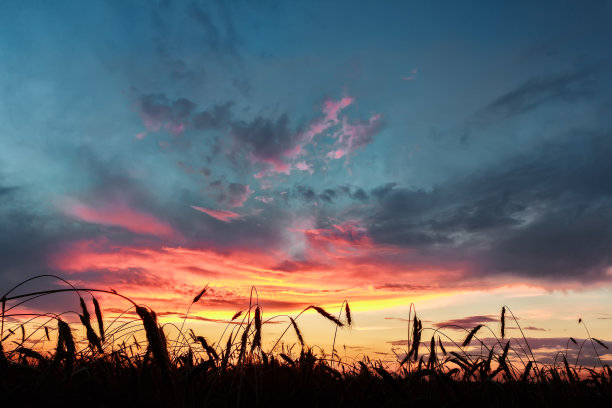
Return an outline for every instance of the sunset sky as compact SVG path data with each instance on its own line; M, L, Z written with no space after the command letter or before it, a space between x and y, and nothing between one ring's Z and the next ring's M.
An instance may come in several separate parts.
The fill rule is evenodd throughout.
M295 312L315 303L336 312L345 298L354 310L355 327L340 332L340 343L364 353L389 353L405 339L408 308L413 301L426 327L457 323L469 328L484 322L497 332L499 311L505 303L515 312L528 337L545 338L542 348L587 334L577 320L583 317L594 337L612 340L612 2L495 2L436 1L418 2L218 1L214 2L124 1L13 1L2 4L0 23L0 292L33 275L53 273L84 287L111 288L174 319L184 313L194 295L208 283L211 289L192 311L195 317L222 319L247 306L251 287L255 285L265 316ZM327 345L334 326L309 314L304 321L307 342ZM27 307L63 310L75 306L73 297L48 297ZM27 288L56 287L53 280L40 280ZM200 319L190 323L205 331L213 325ZM104 297L107 312L123 307Z

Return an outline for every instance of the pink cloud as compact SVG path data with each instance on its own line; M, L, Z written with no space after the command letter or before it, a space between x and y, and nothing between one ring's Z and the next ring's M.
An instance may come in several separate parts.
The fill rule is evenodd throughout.
M301 161L301 162L296 163L296 168L299 170L303 171L307 171L311 174L315 173L314 172L314 171L311 164L309 164L305 161Z
M296 144L282 153L282 156L288 159L295 159L301 155L305 154L304 146L313 141L314 137L339 124L340 122L338 116L340 112L354 102L354 98L350 97L344 97L338 101L328 100L324 102L322 110L324 117L314 120L306 131L296 137ZM280 157L265 158L251 157L252 162L259 162L267 164L266 168L262 170L254 175L255 179L260 179L271 173L283 173L289 175L292 169L292 165L283 161ZM303 161L296 164L296 168L303 171L308 171L312 174L314 170Z
M264 159L252 159L253 162L260 162L268 165L263 169L254 175L254 178L260 179L266 176L270 173L282 173L288 175L290 175L292 168L291 164L283 162L280 158L268 158Z
M143 123L148 131L152 132L156 132L160 130L162 126L162 124L165 119L162 117L152 116L148 116L142 113L141 118L143 122Z
M297 134L291 134L289 146L282 151L269 155L251 154L249 158L252 163L259 163L264 165L265 167L253 175L257 179L261 179L269 175L276 173L282 173L290 176L292 169L297 169L303 171L308 171L312 174L315 170L303 160L298 163L293 163L297 158L306 154L305 146L312 142L314 137L341 123L339 117L340 112L354 102L354 98L346 96L337 101L331 100L327 100L323 103L322 110L323 116L312 121L307 130Z
M350 124L346 118L343 120L341 129L338 133L339 137L338 146L339 146L336 150L329 153L328 156L333 158L338 159L370 143L373 137L382 127L381 116L377 114L370 117L369 121L355 124Z
M64 213L78 220L108 226L114 226L124 228L136 233L163 236L168 236L173 235L173 229L169 224L156 218L151 214L132 209L126 204L122 202L108 203L96 206L89 206L77 200L71 199L66 199L61 209Z
M348 97L343 97L341 100L337 101L328 100L324 102L323 111L325 115L324 117L313 122L307 131L303 134L302 139L307 143L311 142L315 136L325 131L331 127L339 123L338 115L342 110L350 105L354 102L354 98Z
M296 163L292 161L306 154L304 147L313 141L314 137L336 127L334 135L338 140L333 150L326 156L329 158L338 159L371 142L373 136L381 127L380 115L374 115L366 122L362 121L354 124L349 123L347 117L339 118L340 113L346 108L355 102L355 98L346 96L338 100L327 100L323 103L322 110L324 116L312 121L307 130L295 137L293 146L284 151L278 156L264 158L251 156L250 160L254 163L261 163L266 166L253 176L258 180L274 173L281 173L289 175L293 169L314 173L312 165L303 160ZM340 129L336 128L340 125Z
M259 196L254 198L259 201L268 204L266 203L270 203L274 201L274 197L268 196Z
M338 122L338 113L342 110L350 105L354 102L354 98L350 97L343 97L341 100L336 102L329 100L324 103L324 107L323 111L326 115L326 120L334 122Z
M192 205L191 208L204 213L214 218L224 222L230 222L234 219L242 217L240 215L234 212L225 210L214 210Z
M170 122L165 125L165 130L173 136L179 136L183 133L187 126L183 123L177 122Z

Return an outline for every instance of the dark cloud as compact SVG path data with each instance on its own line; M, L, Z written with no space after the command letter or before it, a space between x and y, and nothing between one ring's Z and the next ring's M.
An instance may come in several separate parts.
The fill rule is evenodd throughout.
M368 220L368 229L370 234L377 242L404 246L421 247L452 242L451 237L443 231L437 231L429 227L427 218L431 216L430 212L437 207L444 206L444 202L437 197L441 194L437 191L429 192L418 190L414 191L402 188L396 188L392 182L372 190L371 194L378 199L379 206L376 211Z
M146 94L137 96L136 106L143 122L147 130L155 132L164 130L175 136L179 136L186 130L193 127L197 130L219 130L228 127L231 121L231 109L234 102L229 102L219 105L214 105L210 110L196 111L197 104L185 98L171 99L162 93L157 93L153 94Z
M338 194L335 190L329 189L325 189L319 196L320 199L329 203L333 203L335 198L339 195Z
M612 151L612 139L608 133L598 133L574 131L539 146L529 154L496 164L496 168L437 186L429 190L419 190L400 187L396 184L388 183L372 190L371 195L377 199L377 207L367 220L368 231L376 242L417 248L426 259L442 257L451 262L469 262L472 273L483 274L504 273L529 277L557 277L578 281L583 278L588 282L605 278L606 269L612 265L612 181L612 162L608 159Z
M361 188L357 187L343 186L332 188L326 188L319 192L315 191L314 187L297 184L294 188L293 196L305 202L311 202L322 201L326 203L332 204L344 197L348 197L349 199L363 202L368 200L369 198L368 194Z
M306 271L323 267L324 265L316 262L308 261L303 261L285 260L274 266L271 269L284 272L293 272Z
M586 72L578 72L550 76L546 77L534 78L524 83L513 90L492 101L485 109L482 113L493 118L507 117L519 115L542 105L553 101L572 102L592 96L596 85L590 73Z
M597 205L578 205L550 210L538 220L520 228L509 230L506 235L499 237L483 256L483 268L503 272L522 275L539 274L578 279L595 279L604 277L606 269L612 265L612 204L608 202Z
M262 162L274 163L276 161L280 161L283 155L289 152L297 146L298 142L298 135L289 128L289 118L285 113L275 120L259 116L249 122L241 121L235 121L232 125L231 135L239 146L244 147L253 159Z
M374 288L377 289L388 290L402 292L414 291L416 292L420 291L435 290L436 288L432 286L428 285L424 285L404 283L396 283L386 282L386 283L375 285Z
M209 195L214 196L217 204L221 206L242 207L249 198L254 192L248 184L244 184L233 182L229 183L224 180L220 179L209 183L208 185L211 189Z
M478 315L476 316L472 316L440 322L434 324L434 327L441 328L451 326L459 326L462 328L470 330L474 327L480 324L486 324L494 322L499 322L499 317L490 315Z
M49 272L49 268L46 266L47 258L54 253L59 242L66 237L77 237L79 234L61 227L58 223L39 215L34 211L14 209L2 209L0 213L0 262L2 266L0 273L3 288L7 282L15 283L32 276Z
M527 326L522 328L523 330L536 331L548 331L548 330L543 328L532 326ZM515 329L513 328L508 328L511 329ZM519 329L517 328L516 328L517 330Z
M19 189L18 188L14 186L0 186L0 199L7 195L7 197L12 193Z
M317 199L317 195L314 190L310 187L301 185L296 185L295 190L298 196L299 197L306 202L311 202Z
M369 197L367 193L361 188L357 188L354 190L349 190L348 193L351 198L357 200L362 201L366 201Z
M232 116L231 109L234 104L233 102L227 102L221 105L215 105L210 110L197 113L193 118L193 124L195 128L199 130L214 129L218 130L226 128L230 122Z
M237 183L230 183L227 190L228 192L228 204L232 207L239 207L243 206L246 201L253 192L248 185Z
M150 131L158 131L163 129L176 136L180 135L188 125L189 119L195 108L196 104L184 98L173 100L168 99L164 94L147 94L139 97L136 104L145 127Z

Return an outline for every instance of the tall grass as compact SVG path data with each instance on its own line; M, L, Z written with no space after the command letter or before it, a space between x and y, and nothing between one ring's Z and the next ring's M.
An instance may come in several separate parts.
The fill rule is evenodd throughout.
M609 348L603 341L591 337L586 326L587 337L582 344L591 344L599 361L599 365L588 367L570 360L567 350L560 350L552 365L537 360L524 335L521 342L506 336L506 310L519 330L518 320L507 306L502 307L499 338L486 324L464 329L467 335L459 344L442 330L424 327L414 308L410 308L408 336L405 349L397 354L397 362L391 364L365 356L360 360L341 358L335 350L336 330L353 324L349 303L343 302L337 317L319 306L311 305L294 316L273 316L265 318L254 288L247 308L233 314L218 341L210 343L205 333L183 332L187 312L174 340L169 341L154 311L115 292L91 288L77 288L62 280L68 288L34 292L16 293L23 285L18 285L2 297L2 335L0 343L0 399L9 406L12 402L27 406L93 405L98 406L268 406L280 403L301 406L407 406L413 404L499 406L607 406L612 402L612 369L601 360L599 351ZM308 344L299 326L299 317L310 309L336 328L330 354ZM70 311L60 314L32 314L18 309L29 301L55 293L78 296L81 313ZM103 323L102 309L94 293L107 293L131 305L121 317ZM262 347L266 324L285 318L288 325L270 348ZM290 328L296 334L297 344L290 345L283 339ZM95 328L85 299L90 297L94 306ZM192 305L206 295L206 287L193 298ZM79 322L85 334L78 337L76 327ZM478 336L486 330L491 341Z

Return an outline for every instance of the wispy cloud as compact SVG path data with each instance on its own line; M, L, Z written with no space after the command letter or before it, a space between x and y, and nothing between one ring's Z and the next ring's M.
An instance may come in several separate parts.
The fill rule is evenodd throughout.
M555 101L568 102L572 102L590 97L594 94L594 90L595 84L589 72L576 72L532 78L514 89L494 100L485 108L484 113L495 118L515 116L537 108L542 105Z
M374 135L381 130L382 126L381 115L376 114L370 117L367 122L358 122L353 124L349 123L347 118L343 118L341 130L337 133L338 141L334 150L328 153L328 157L335 159L339 159L372 142Z
M204 213L214 218L224 222L230 222L233 220L241 217L242 216L232 211L224 210L215 210L192 205L191 208Z

